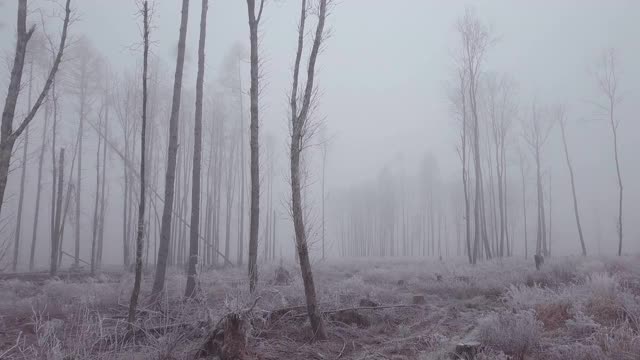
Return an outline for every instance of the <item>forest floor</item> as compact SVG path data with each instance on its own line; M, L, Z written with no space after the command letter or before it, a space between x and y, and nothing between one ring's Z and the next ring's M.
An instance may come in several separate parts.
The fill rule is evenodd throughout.
M329 339L315 342L305 313L303 285L295 264L283 264L292 277L289 283L276 283L277 264L262 265L260 284L255 295L250 296L244 269L209 270L199 275L200 297L197 301L184 301L182 297L186 280L183 274L169 273L167 287L161 306L153 308L141 307L138 314L139 324L127 340L126 310L133 281L132 273L105 273L94 278L62 278L43 281L0 280L0 359L195 359L213 325L230 313L241 313L246 337L247 359L457 359L456 346L462 342L475 350L475 359L640 359L640 257L604 258L549 258L541 271L536 271L532 261L515 258L485 262L472 267L460 259L445 262L418 258L334 260L314 263L314 272L319 300ZM146 274L142 296L149 294L152 277Z

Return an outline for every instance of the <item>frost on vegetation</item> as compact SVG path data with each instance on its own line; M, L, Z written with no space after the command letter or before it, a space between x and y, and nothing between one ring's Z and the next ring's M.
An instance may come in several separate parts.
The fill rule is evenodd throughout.
M593 320L593 318L587 315L580 311L579 311L574 314L572 318L567 320L565 324L566 324L567 329L570 336L575 339L586 339L600 329L600 325Z
M536 350L539 344L542 331L542 323L536 319L535 312L526 310L517 312L494 313L480 320L478 328L478 333L481 343L494 349L502 351L506 354L512 356L516 359L524 359L524 356L529 354Z

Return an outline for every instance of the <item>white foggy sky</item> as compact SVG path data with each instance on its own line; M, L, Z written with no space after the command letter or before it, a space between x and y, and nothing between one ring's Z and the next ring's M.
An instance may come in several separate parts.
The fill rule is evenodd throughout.
M528 1L490 0L465 1L407 0L338 0L328 21L332 36L326 43L320 57L317 83L322 94L318 116L326 117L329 133L334 135L328 163L328 188L340 187L372 179L384 165L392 162L401 154L407 168L417 165L428 150L438 158L441 172L447 180L458 181L459 163L455 150L457 130L450 111L448 89L454 67L453 58L459 42L454 25L467 5L472 5L482 21L489 25L497 41L487 54L485 70L510 74L518 83L521 115L526 117L534 96L541 103L563 102L568 105L570 121L569 138L585 218L594 216L593 206L601 207L602 225L612 238L616 201L614 164L609 130L604 122L576 120L593 117L594 109L585 100L598 99L594 80L590 73L602 49L613 47L618 53L621 85L625 98L618 113L622 118L620 146L623 177L625 184L625 220L628 224L637 218L640 196L640 174L637 170L636 147L640 132L638 109L640 97L640 26L637 22L640 11L640 1L630 0L603 1L599 0ZM261 25L261 54L264 59L263 128L265 132L277 134L284 157L284 138L287 133L287 100L298 18L299 0L267 0ZM134 0L73 0L81 18L72 30L74 34L85 34L112 64L120 68L134 68L138 54L127 48L140 41ZM223 56L235 41L248 42L246 2L242 0L212 0L209 7L207 49L208 76L215 77ZM554 208L560 233L573 234L568 179L558 138L555 131L543 159L553 174L553 191L559 193ZM151 36L156 42L154 52L165 60L172 77L175 64L174 51L178 33L180 0L156 0L155 28ZM12 51L15 19L15 0L5 0L0 10L0 49L4 55ZM185 72L186 86L191 86L195 77L195 60L200 1L191 0L187 50L192 60ZM628 227L627 242L631 248L640 233L640 229Z

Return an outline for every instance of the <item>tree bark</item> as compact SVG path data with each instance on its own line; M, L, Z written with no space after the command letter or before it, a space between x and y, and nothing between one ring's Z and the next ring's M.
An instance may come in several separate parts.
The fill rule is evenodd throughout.
M128 314L129 330L131 330L135 321L136 311L141 283L143 261L142 263L144 225L144 219L146 204L146 172L145 168L146 164L146 140L147 118L147 105L148 95L147 91L148 71L149 37L149 16L148 1L145 0L143 4L143 33L144 41L143 60L142 97L142 114L140 164L140 198L138 212L138 220L136 238L135 275L134 286L131 296Z
M54 230L52 238L50 261L50 276L56 276L58 267L58 257L60 244L61 228L60 230L61 224L62 200L63 194L63 183L64 155L65 151L63 147L60 151L59 159L57 188L56 207L54 223Z
M42 185L42 172L46 147L47 132L49 120L49 106L45 105L45 122L43 131L43 135L39 157L38 164L38 170L36 192L36 198L34 219L29 264L29 270L33 272L34 266L35 249L37 240L37 233L39 217Z
M298 111L298 79L303 48L304 30L307 13L306 0L302 0L297 49L294 68L292 91L290 99L292 127L290 150L290 160L292 199L292 210L297 250L304 285L308 316L316 339L325 340L327 336L318 307L315 287L309 255L306 230L304 223L304 216L302 206L300 168L300 159L304 144L303 136L307 130L308 120L314 86L315 67L317 57L322 41L327 8L327 0L320 0L318 22L309 58L306 81L300 109Z
M251 80L250 93L250 172L251 188L250 211L249 252L248 269L250 292L254 292L258 281L258 270L257 266L258 248L259 214L260 183L259 172L259 65L258 42L258 28L264 4L264 0L260 0L260 7L256 16L255 0L247 0L250 36L250 76Z
M563 144L563 148L565 153L565 157L570 177L570 182L572 191L573 205L575 218L582 252L583 257L587 255L587 252L584 240L581 223L580 221L579 210L575 186L574 172L570 158L566 137L565 124L564 119L560 119L559 123L560 125Z
M15 233L14 255L13 264L13 270L15 273L18 262L20 243L22 216L23 211L24 195L25 182L28 152L29 132L29 128L27 127L24 140L23 149L23 157L21 165L21 175L18 204L16 228ZM31 59L29 69L28 103L28 108L31 108L33 80L33 61Z
M164 288L171 229L172 214L174 199L174 193L176 166L176 162L178 147L178 128L182 82L184 64L188 17L189 0L183 0L179 40L174 83L172 105L169 126L168 158L165 179L165 186L164 203L161 227L160 240L155 277L152 292L152 302L156 302Z
M91 276L95 275L96 265L96 249L97 241L98 219L98 208L100 197L100 165L101 153L102 139L98 136L98 144L96 154L96 185L94 207L92 229L92 235L90 269Z
M198 68L196 86L195 120L194 133L194 148L192 174L192 188L190 237L189 258L187 280L185 296L192 298L196 295L196 271L198 256L200 209L200 195L202 144L202 105L204 81L205 51L206 28L207 22L208 0L202 0L199 46L198 53Z

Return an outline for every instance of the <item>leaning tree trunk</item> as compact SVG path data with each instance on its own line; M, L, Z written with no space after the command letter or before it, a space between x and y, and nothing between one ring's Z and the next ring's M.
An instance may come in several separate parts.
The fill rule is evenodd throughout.
M259 66L258 43L258 28L264 4L264 0L260 0L260 7L256 17L255 0L247 0L249 22L250 40L250 76L251 80L250 93L250 170L251 190L250 209L249 250L248 269L250 292L255 290L258 280L258 270L257 266L258 248L259 214L260 181L259 174Z
M300 169L300 159L303 148L303 133L307 130L309 114L314 86L315 64L322 40L327 8L327 0L320 0L319 8L318 21L312 48L309 57L306 82L300 110L298 112L298 82L301 58L303 49L304 29L307 12L306 0L302 0L298 38L298 43L294 68L292 91L290 98L291 116L291 129L290 160L292 199L292 210L298 259L300 264L306 299L308 316L316 339L323 340L327 338L323 322L319 312L315 287L309 255L306 230L304 223L304 216L302 206Z
M202 0L202 4L198 56L198 66L196 86L195 122L194 131L194 147L192 177L192 186L190 238L188 269L188 273L185 296L192 298L196 295L196 269L198 257L198 253L200 212L200 195L202 144L202 108L205 56L205 46L207 19L208 0Z
M36 199L34 219L31 248L30 251L29 270L33 272L34 266L34 261L35 251L37 236L37 231L39 218L40 206L40 202L42 186L42 172L46 147L47 132L49 117L49 106L45 106L45 122L43 131L43 135L39 157L38 165L38 169L36 193Z
M143 31L144 43L143 60L142 99L142 112L140 164L140 198L138 212L138 220L136 236L135 276L128 314L129 329L131 330L135 320L136 310L140 290L142 274L142 264L144 222L146 202L146 184L145 180L146 174L145 168L146 164L146 140L147 118L147 105L148 95L147 91L149 40L149 16L148 1L144 1L142 10L143 14Z
M174 200L174 192L177 154L178 148L178 126L184 64L188 17L189 0L183 0L179 40L174 83L172 105L169 126L168 156L165 180L165 189L160 238L155 277L152 292L152 302L157 301L164 287L171 230L172 213Z
M22 222L22 218L24 198L24 191L25 183L28 152L29 128L26 129L23 147L23 157L21 165L21 175L18 204L16 228L15 233L14 253L13 264L13 271L16 271L19 255L20 241ZM28 108L31 108L32 96L33 72L33 59L30 63L29 76L28 99Z
M577 199L573 169L568 150L564 121L562 119L558 122L560 123L561 132L567 167L569 171L571 188L572 190L573 205L576 224L579 236L580 243L583 257L587 255L587 253L582 230L579 213L579 209Z

